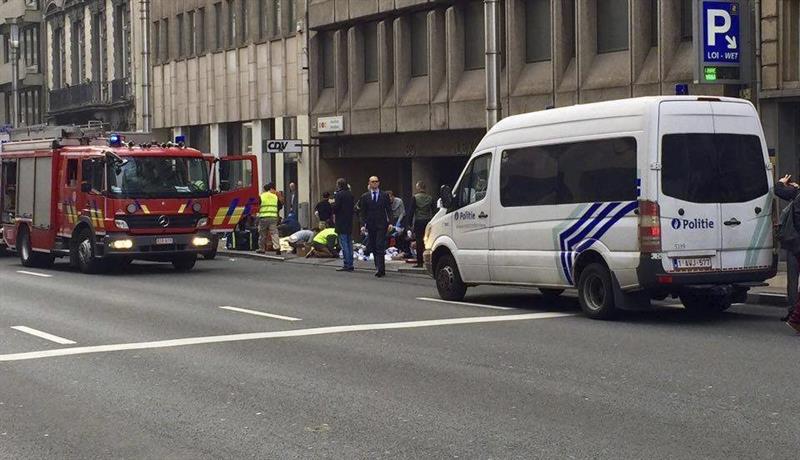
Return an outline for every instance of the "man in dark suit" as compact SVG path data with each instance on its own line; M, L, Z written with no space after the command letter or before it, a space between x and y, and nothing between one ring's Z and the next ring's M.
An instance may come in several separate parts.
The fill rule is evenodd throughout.
M334 195L334 202L332 206L335 226L335 230L339 238L340 244L343 254L343 266L336 271L352 272L354 270L353 261L353 252L352 237L354 210L354 198L345 179L339 178L336 184L336 191Z
M388 195L380 190L380 182L378 176L372 176L369 180L369 187L367 192L362 195L359 201L359 206L361 221L367 232L368 240L368 251L373 254L376 268L375 277L381 277L385 276L385 266L386 236L389 225L391 213L391 201Z

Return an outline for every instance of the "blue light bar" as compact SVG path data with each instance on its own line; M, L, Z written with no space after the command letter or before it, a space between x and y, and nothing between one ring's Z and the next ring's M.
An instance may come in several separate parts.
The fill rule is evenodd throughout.
M110 135L108 140L109 146L114 147L118 147L122 145L122 136L116 133Z
M175 142L176 144L183 143L185 144L186 138L186 136L184 135L179 135L175 137Z

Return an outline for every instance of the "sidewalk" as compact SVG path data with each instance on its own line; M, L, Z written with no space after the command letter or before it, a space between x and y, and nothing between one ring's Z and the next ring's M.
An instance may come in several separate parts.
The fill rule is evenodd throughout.
M785 262L780 262L778 266L778 273L776 277L768 280L769 286L752 288L748 294L748 303L785 307L787 303L786 288L787 283ZM309 258L300 257L290 253L285 253L281 256L258 254L252 251L245 251L231 250L220 247L218 252L219 256L234 257L279 261L290 263L335 267L341 266L341 259ZM423 268L416 268L411 264L401 261L386 261L386 271L408 274L414 274L422 276L428 276ZM375 267L373 261L354 260L354 267L358 270L374 271Z

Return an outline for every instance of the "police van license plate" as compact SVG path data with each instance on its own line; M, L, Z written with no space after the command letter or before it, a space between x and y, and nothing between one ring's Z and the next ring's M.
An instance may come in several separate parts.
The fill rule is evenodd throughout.
M174 239L170 237L162 237L160 238L156 238L155 243L157 245L165 245L172 244L174 243Z
M673 265L674 269L679 270L688 270L709 269L713 268L712 267L711 257L700 257L696 258L673 258Z

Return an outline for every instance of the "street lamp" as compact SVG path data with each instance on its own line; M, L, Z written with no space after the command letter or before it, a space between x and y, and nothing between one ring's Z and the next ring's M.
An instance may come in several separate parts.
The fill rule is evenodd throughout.
M20 118L19 87L19 25L15 22L10 23L10 43L12 71L12 85L13 113L12 126L16 128L18 126Z

